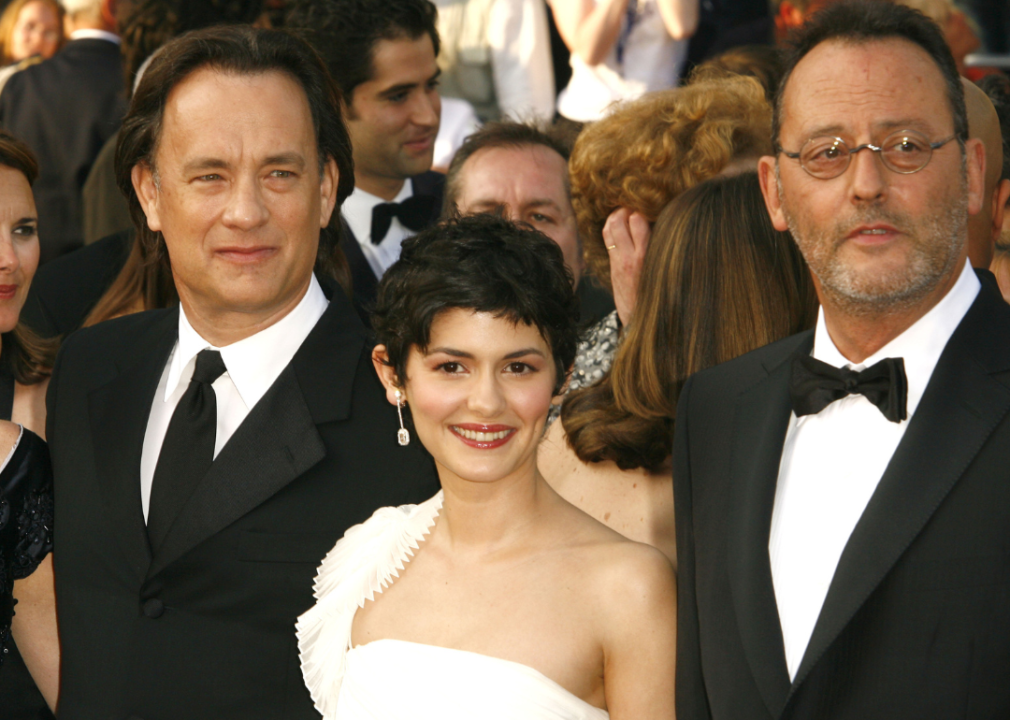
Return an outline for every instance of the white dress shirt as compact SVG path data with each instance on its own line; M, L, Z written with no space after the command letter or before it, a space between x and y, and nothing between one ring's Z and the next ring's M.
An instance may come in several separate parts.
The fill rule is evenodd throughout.
M399 259L401 242L415 233L401 224L398 218L393 217L389 228L381 243L376 245L371 242L371 233L372 211L375 206L388 201L355 187L354 191L344 202L341 211L371 268L377 278L381 278L387 269ZM413 196L413 183L409 178L392 202L399 203Z
M140 476L143 513L147 519L154 475L162 445L175 409L190 383L198 353L209 348L220 352L227 371L212 384L216 396L217 424L214 457L219 453L256 404L273 384L288 364L327 308L329 303L313 275L308 291L296 307L279 321L251 336L222 348L213 347L194 330L181 306L179 314L179 338L162 374L150 413L142 451Z
M121 44L121 38L117 35L111 32L105 31L98 29L81 29L73 32L69 35L69 40L90 39L100 39L108 41L118 45Z
M907 381L907 419L898 424L888 421L879 409L862 395L851 395L832 403L818 414L791 418L784 444L773 509L769 545L771 569L790 678L795 678L843 551L916 410L940 356L953 333L977 295L981 283L967 262L954 286L940 302L910 328L860 364L852 364L838 351L827 330L822 310L818 317L812 357L831 365L859 371L889 357L903 357Z

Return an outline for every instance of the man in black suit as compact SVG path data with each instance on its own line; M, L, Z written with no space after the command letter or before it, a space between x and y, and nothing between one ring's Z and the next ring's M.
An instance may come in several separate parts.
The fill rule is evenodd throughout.
M197 31L167 44L146 72L124 125L116 172L137 221L138 240L169 256L180 307L141 313L80 330L64 342L50 385L47 428L54 466L58 532L56 582L62 655L61 719L317 718L299 670L293 623L313 603L312 582L317 564L349 526L365 520L378 506L420 501L437 490L432 462L415 444L403 449L396 444L397 418L371 368L366 332L341 292L327 300L313 274L321 229L351 188L351 149L339 108L339 93L308 46L285 33L244 26Z
M365 320L375 299L378 280L399 256L401 241L437 221L441 207L444 176L431 170L435 139L439 128L441 104L437 89L439 71L436 61L439 48L436 7L427 0L295 0L286 26L303 34L321 56L343 93L346 119L353 147L355 189L341 209L344 231L342 247L349 263L355 304Z
M678 719L994 718L1010 716L1010 555L1010 312L987 271L974 272L967 262L967 218L982 207L984 148L968 135L962 85L938 27L899 4L857 1L836 4L814 18L799 37L777 104L772 137L777 155L760 159L759 176L774 225L791 232L812 269L822 308L816 328L695 376L685 384L678 408L674 460L679 576L677 704Z
M82 189L92 164L108 138L119 128L125 109L119 39L115 34L114 0L62 0L67 12L65 24L70 33L67 45L52 58L12 75L0 95L0 125L28 143L39 159L40 175L33 189L39 216L40 262L44 263L83 244Z

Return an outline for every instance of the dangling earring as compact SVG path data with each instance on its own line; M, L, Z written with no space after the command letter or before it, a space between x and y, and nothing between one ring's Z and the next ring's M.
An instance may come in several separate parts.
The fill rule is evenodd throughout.
M397 401L397 408L400 426L397 435L398 442L400 446L405 446L409 444L410 440L410 436L409 432L404 426L402 414L402 409L405 405L401 392L398 388L395 392L395 394Z

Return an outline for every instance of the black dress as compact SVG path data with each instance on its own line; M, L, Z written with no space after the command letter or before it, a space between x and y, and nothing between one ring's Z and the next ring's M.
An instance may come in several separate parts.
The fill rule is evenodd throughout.
M9 633L15 602L12 596L13 582L31 574L52 548L53 502L51 468L47 444L30 430L23 430L18 446L0 473L0 711L0 716L5 720L20 718L53 718L26 669ZM4 364L0 362L0 419L10 419L13 401L14 379Z

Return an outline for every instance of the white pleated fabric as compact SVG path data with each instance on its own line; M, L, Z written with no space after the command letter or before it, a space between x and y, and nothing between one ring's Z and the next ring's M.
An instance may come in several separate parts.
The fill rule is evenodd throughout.
M318 603L298 619L296 627L303 676L316 707L326 720L461 720L479 717L485 720L607 720L610 714L581 700L533 668L518 663L466 651L389 639L379 640L351 649L351 627L355 611L391 584L434 525L442 505L442 492L422 504L379 509L369 520L348 530L320 565L313 590Z

